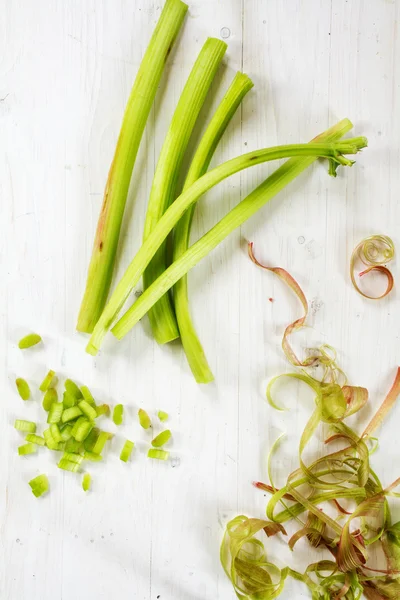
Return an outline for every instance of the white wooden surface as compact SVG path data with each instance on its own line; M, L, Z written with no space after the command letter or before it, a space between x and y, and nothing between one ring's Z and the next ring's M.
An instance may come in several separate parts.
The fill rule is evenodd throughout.
M226 520L238 513L262 517L267 499L250 485L253 479L266 480L266 450L281 430L289 433L277 458L277 483L297 464L298 429L305 425L313 400L292 386L282 398L292 413L274 413L264 402L264 386L270 377L287 369L279 346L284 326L301 312L298 304L272 275L257 270L246 257L245 240L255 240L257 254L270 264L285 267L298 279L311 303L310 328L298 343L328 342L338 349L341 363L353 383L368 386L375 407L389 388L400 357L399 293L379 303L364 301L350 286L347 271L352 248L363 237L375 232L390 234L400 249L400 0L192 0L182 36L174 50L142 143L124 225L119 264L121 273L140 244L147 197L157 156L177 99L199 49L207 36L225 36L230 49L201 120L203 127L236 70L244 69L256 82L216 153L214 164L250 149L280 143L306 141L344 116L353 120L356 134L367 134L370 145L351 170L342 171L336 181L327 177L325 165L317 164L200 264L189 277L193 312L216 377L216 384L199 388L191 377L179 344L161 348L151 341L146 321L120 344L110 340L96 361L84 353L84 338L73 332L103 190L130 87L160 9L160 0L0 0L0 249L1 253L0 342L1 372L0 433L0 598L10 600L112 600L227 600L235 596L218 563L219 544ZM15 417L38 419L41 412L37 391L33 402L22 403L14 391L14 376L25 376L35 386L49 367L91 386L98 400L124 403L129 411L104 465L92 465L93 491L85 496L75 475L61 473L45 452L22 460L15 453L21 437L11 428ZM195 222L195 237L207 229L272 170L273 165L260 167L226 181L201 201ZM151 464L145 457L147 437L140 431L135 416L138 406L169 411L174 440L170 464ZM385 426L375 464L386 483L398 475L397 408ZM291 556L280 541L269 543L271 559L303 568L310 560L309 550L303 545ZM52 493L36 501L26 482L41 471L49 474ZM44 346L22 354L15 345L22 332L39 331L45 339ZM136 440L138 449L127 466L117 459L124 435ZM308 591L289 583L281 598L308 598Z

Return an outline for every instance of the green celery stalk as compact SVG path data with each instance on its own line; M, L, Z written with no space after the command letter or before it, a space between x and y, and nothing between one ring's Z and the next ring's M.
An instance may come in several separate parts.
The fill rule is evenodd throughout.
M305 156L312 161L314 157L323 157L328 158L333 162L347 165L353 164L340 153L355 153L366 144L366 138L356 138L335 144L329 142L282 146L254 151L226 162L205 174L199 179L171 205L157 224L153 232L141 247L118 284L93 332L86 349L88 353L95 355L100 347L101 343L146 267L164 240L190 205L196 202L205 192L228 176L250 166L271 160L292 156ZM176 279L165 291L178 280ZM248 204L252 205L252 199ZM149 298L146 290L146 298Z
M219 142L229 123L245 95L253 86L253 81L246 75L238 71L209 124L198 146L186 178L183 190L187 189L200 177L207 171L213 155ZM173 301L181 339L189 363L196 380L200 383L207 383L213 381L213 376L190 315L187 276L183 276L175 285L173 292ZM182 217L174 231L173 250L173 260L180 258L189 247L190 233L195 207L193 204Z
M111 282L122 221L132 173L141 139L166 61L184 19L188 6L180 0L167 0L140 66L127 104L115 153L109 173L97 227L91 259L88 271L86 286L77 322L77 331L91 333L106 303Z
M195 63L184 88L176 108L160 154L155 173L150 194L146 216L143 240L147 239L168 207L176 199L178 178L185 152L196 121L209 89L227 48L226 43L214 38L209 38L203 46ZM149 317L154 337L158 343L166 343L179 337L179 333L174 312L170 298L167 293L152 309L149 313ZM165 270L167 264L167 248L164 242L146 269L143 279L145 289Z
M312 163L315 159L311 154L305 158L293 158L285 163L233 209L197 242L190 247L184 254L167 269L151 287L147 289L115 325L112 332L118 339L122 338L169 288L184 275L234 230L247 220ZM314 146L314 141L329 143L342 137L352 126L351 122L345 119L316 138L310 144L310 148ZM200 180L188 190L192 189L202 180ZM210 175L212 171L201 178L202 179ZM192 363L196 358L192 358Z

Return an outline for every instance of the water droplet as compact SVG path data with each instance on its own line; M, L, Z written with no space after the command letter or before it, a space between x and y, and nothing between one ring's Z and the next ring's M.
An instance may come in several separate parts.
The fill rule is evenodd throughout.
M266 20L263 20L263 24L266 24Z
M171 466L172 468L179 467L180 465L180 458L178 457L173 457L171 460Z
M18 537L16 540L16 543L20 544L18 543L20 543L20 539Z
M91 538L90 543L94 543L94 539L92 539Z
M231 33L230 29L226 27L223 27L220 32L222 38L225 39L229 38Z
M297 240L299 244L304 244L305 240L304 236L299 236Z

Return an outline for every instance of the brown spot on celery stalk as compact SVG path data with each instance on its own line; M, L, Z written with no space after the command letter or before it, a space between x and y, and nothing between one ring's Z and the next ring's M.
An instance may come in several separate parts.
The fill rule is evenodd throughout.
M171 52L173 44L170 44L170 45L167 50L165 58L165 60L166 62Z

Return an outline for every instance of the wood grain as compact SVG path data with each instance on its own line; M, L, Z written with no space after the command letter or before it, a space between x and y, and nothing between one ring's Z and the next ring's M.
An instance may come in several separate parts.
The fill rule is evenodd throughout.
M253 479L265 480L267 448L282 430L288 433L275 462L277 483L297 462L298 433L309 415L313 400L296 384L279 391L279 398L292 412L275 414L264 402L266 380L287 368L279 346L284 326L301 312L297 302L274 276L256 269L245 253L246 240L253 240L260 260L288 269L300 282L311 304L310 329L297 337L298 347L325 341L334 346L352 383L369 387L372 407L378 405L389 388L400 360L400 301L396 290L383 302L369 302L357 295L349 283L348 266L352 248L366 235L385 232L400 248L400 83L399 0L193 0L183 32L169 62L145 134L133 178L119 255L119 275L125 268L141 241L146 203L158 154L179 95L199 49L207 36L224 37L229 45L225 66L218 75L196 133L198 137L236 71L242 69L256 82L216 153L214 164L259 146L306 141L341 118L348 117L355 123L354 133L369 136L369 148L334 181L327 176L325 165L317 164L196 267L189 277L193 314L217 381L206 388L194 384L179 343L160 348L151 341L146 320L121 343L110 340L96 360L84 353L84 338L74 331L101 198L128 94L160 9L160 0L14 0L0 0L0 274L1 278L0 315L1 402L0 407L0 598L7 600L135 599L140 600L227 600L235 596L218 563L219 544L227 519L238 513L262 517L267 499L250 485ZM14 390L14 376L24 376L35 386L49 368L91 386L98 401L124 402L128 413L104 465L90 465L94 490L85 496L75 475L61 473L46 452L22 460L16 453L20 435L11 428L15 417L40 419L40 396L23 404ZM200 201L192 239L199 237L271 171L271 165L256 167L226 181ZM174 440L170 464L149 463L144 454L151 436L140 431L135 414L140 405L153 414L160 408L170 413ZM398 474L397 428L398 408L386 424L374 465L388 484ZM269 542L270 556L301 569L315 556L304 545L291 554L278 540ZM40 472L48 472L52 493L36 502L26 482ZM39 331L46 343L22 354L15 343L26 331ZM126 436L139 446L130 464L121 463L117 458ZM307 598L307 591L289 583L281 598Z

